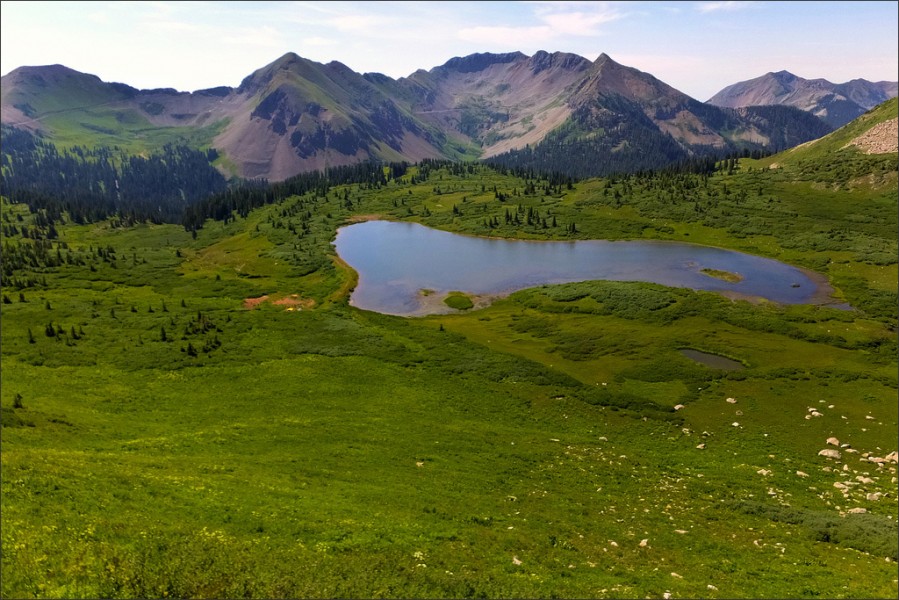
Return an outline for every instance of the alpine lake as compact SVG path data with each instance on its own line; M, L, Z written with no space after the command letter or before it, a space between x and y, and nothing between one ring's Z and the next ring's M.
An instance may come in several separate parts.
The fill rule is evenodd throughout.
M358 273L358 283L349 301L357 308L387 314L411 317L457 312L443 301L452 293L461 292L471 297L476 308L515 291L536 286L593 280L636 281L715 292L756 302L768 301L785 304L833 304L829 296L832 291L824 280L807 271L770 259L713 247L666 241L532 241L497 239L454 234L413 223L376 220L353 224L339 229L334 245L339 256Z

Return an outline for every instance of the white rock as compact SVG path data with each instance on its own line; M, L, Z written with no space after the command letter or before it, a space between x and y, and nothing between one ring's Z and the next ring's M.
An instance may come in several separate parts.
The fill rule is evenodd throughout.
M883 495L879 492L876 492L872 493L868 493L865 498L869 501L873 501L874 502L879 501L882 496Z
M802 471L796 471L796 474L797 476L805 478L809 476L808 474Z
M695 447L698 449L705 449L706 445L703 443L700 444Z
M648 544L649 539L642 539L639 544L639 547L646 547Z
M867 477L860 475L856 477L856 480L863 484L869 484L874 483L874 480L868 477Z
M517 556L513 556L512 560L513 564L517 566L522 564L522 562Z
M856 508L849 509L847 512L851 514L862 514L867 513L867 509L860 507L854 507Z
M840 482L834 482L833 487L838 488L836 489L844 490L848 489L848 486Z
M895 463L899 462L899 452L895 451L893 451L884 458L888 461Z
M718 589L717 587L711 584L707 584L707 589L713 591L717 591Z
M819 417L823 416L823 414L817 411L815 411L811 413L811 416L815 417Z
M732 425L734 427L739 427L739 423L737 422L733 422Z
M826 441L827 445L840 446L840 441L835 437L829 437Z
M841 459L841 454L838 450L832 449L824 449L819 451L818 455L833 459Z
M736 404L737 402L737 400L731 397L730 397L726 399L726 403L727 402L731 404Z
M767 476L771 474L771 471L767 469L761 469L757 471L757 474L764 476Z
M675 411L678 411L686 407L682 404L678 404L673 407Z
M684 578L676 572L671 572L671 576L675 578L682 579Z

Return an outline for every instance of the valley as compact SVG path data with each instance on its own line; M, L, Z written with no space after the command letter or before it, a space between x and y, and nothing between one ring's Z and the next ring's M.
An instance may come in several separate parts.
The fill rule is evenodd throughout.
M2 583L3 597L745 597L895 597L897 530L897 152L865 154L849 143L876 125L897 119L895 98L825 138L769 157L721 160L710 171L665 170L574 180L492 164L432 159L373 170L371 179L340 184L318 181L297 193L222 194L196 202L186 223L49 220L47 211L5 198L2 204ZM525 288L480 308L458 299L452 313L409 318L356 309L349 302L358 277L332 245L339 227L374 217L482 237L535 240L664 240L718 247L770 258L821 274L851 310L801 303L750 302L703 291L626 281L585 281ZM725 369L693 360L684 351L731 360Z

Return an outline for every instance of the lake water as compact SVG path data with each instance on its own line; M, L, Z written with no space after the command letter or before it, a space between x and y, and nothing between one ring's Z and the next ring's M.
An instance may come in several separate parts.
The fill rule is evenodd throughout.
M339 256L359 274L359 282L349 301L353 306L382 313L407 316L453 312L441 302L448 292L457 290L478 296L502 296L517 290L541 285L593 280L638 281L760 298L787 304L812 303L818 290L816 283L802 270L774 260L712 247L665 241L528 241L491 239L455 234L407 222L370 221L339 228L334 244ZM721 270L741 275L742 281L732 283L704 274L703 269Z

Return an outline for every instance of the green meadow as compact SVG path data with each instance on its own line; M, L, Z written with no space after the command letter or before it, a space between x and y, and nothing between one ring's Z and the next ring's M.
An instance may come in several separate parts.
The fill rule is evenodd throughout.
M897 597L896 451L897 447L897 208L895 154L890 169L880 174L880 158L855 157L860 176L747 160L708 177L689 174L620 177L565 185L472 165L423 165L384 186L340 186L321 196L290 197L225 222L209 221L195 236L176 225L63 224L49 241L28 207L3 201L2 382L2 597L64 597L673 597ZM529 239L664 239L709 244L772 257L821 273L851 310L825 306L783 306L649 284L594 281L522 290L478 309L462 291L447 298L452 314L408 319L358 310L348 304L356 278L330 245L339 226L364 218L407 220L460 233ZM682 348L724 356L744 365L740 370L713 369L684 357Z

